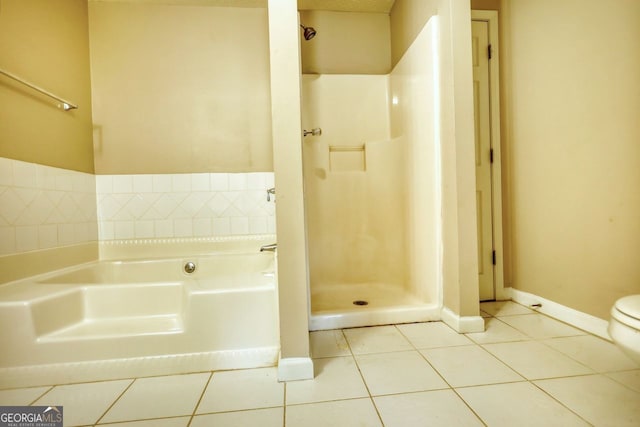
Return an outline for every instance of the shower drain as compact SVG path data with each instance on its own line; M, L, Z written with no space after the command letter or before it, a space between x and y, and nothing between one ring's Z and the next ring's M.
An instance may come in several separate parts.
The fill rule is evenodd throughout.
M359 306L364 306L368 305L368 302L364 300L357 300L353 301L353 304Z

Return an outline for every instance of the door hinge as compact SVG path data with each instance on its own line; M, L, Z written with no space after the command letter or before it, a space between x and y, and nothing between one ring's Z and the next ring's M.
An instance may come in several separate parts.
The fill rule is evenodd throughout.
M493 163L494 161L494 151L492 147L490 150L490 163Z
M496 252L494 249L492 252L492 263L495 267L496 263Z
M487 48L488 59L491 59L492 57L492 47L490 43Z

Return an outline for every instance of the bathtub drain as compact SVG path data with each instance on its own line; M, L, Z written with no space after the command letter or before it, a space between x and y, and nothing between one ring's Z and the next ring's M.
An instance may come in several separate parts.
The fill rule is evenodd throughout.
M364 300L357 300L353 301L353 304L359 306L364 306L368 305L368 302Z

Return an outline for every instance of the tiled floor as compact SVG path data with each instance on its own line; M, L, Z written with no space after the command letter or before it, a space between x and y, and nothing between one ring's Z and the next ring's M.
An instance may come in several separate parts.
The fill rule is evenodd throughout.
M460 335L441 322L315 332L310 335L316 375L315 380L277 383L275 368L203 373L0 391L0 405L63 405L66 426L168 427L249 426L271 427L354 426L585 426L640 426L640 367L625 356L612 344L511 302L481 304L487 327L486 332Z

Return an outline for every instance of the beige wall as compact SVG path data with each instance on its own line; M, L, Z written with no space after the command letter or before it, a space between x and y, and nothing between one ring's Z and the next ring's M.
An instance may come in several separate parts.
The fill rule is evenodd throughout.
M629 0L615 0L605 3L594 0L511 0L502 4L503 42L503 136L506 140L509 169L513 249L513 287L526 291L604 319L615 300L621 296L640 292L640 78L640 2Z
M379 13L332 12L328 11L300 11L300 22L306 26L310 26L316 29L317 35L307 42L301 35L302 69L303 73L314 74L388 74L391 68L390 55L390 38L389 15Z
M471 8L474 10L501 10L501 4L502 0L471 0Z
M86 172L94 172L91 121L91 104L87 18L87 3L83 0L69 0L55 2L55 8L49 0L3 0L0 5L0 67L79 106L78 110L65 112L55 106L59 103L0 74L0 157Z
M269 74L269 44L267 11L263 8L234 8L119 2L104 2L90 1L89 6L96 170L97 174L119 174L268 171L273 169L272 158Z
M396 0L392 8L390 15L391 37L391 58L392 66L396 65L431 16L438 14L438 8L447 1L445 0Z

